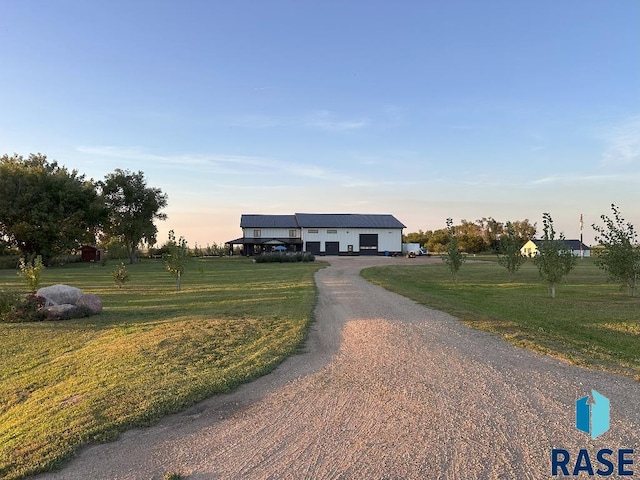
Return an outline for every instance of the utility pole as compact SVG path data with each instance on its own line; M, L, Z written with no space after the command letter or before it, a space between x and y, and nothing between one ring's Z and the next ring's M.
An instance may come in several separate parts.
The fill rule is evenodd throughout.
M583 245L583 214L580 214L580 258L582 259L584 258Z

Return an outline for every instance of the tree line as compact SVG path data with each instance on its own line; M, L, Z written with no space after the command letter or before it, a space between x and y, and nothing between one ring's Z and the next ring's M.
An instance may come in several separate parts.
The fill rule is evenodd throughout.
M484 217L474 222L463 220L457 225L449 224L443 229L413 232L403 236L403 241L410 243L418 243L426 248L429 252L438 253L446 252L453 236L456 236L457 246L461 251L472 254L487 252L497 253L500 249L501 239L507 236L511 230L516 242L520 244L519 248L523 246L527 241L533 239L536 233L536 224L531 222L527 219L515 221L500 222L491 217Z
M137 247L143 242L152 245L156 242L157 229L153 221L167 219L162 210L167 206L168 198L160 189L147 186L143 172L117 169L105 176L104 180L96 181L47 159L46 155L36 153L25 158L17 154L0 156L0 253L16 248L24 257L33 258L40 255L46 264L55 256L73 253L83 244L118 242L125 246L130 263L134 263Z
M632 224L624 220L618 207L611 204L612 216L604 214L600 217L604 225L591 224L596 233L596 239L602 248L598 250L595 264L607 273L610 281L616 282L632 296L636 295L640 273L640 246L637 232ZM543 234L538 246L538 251L532 260L538 269L540 276L548 284L550 297L555 298L557 285L570 273L577 263L577 258L565 240L564 234L555 232L552 216L548 213L543 213ZM518 235L518 231L512 222L507 222L495 245L494 250L498 257L498 263L507 269L512 277L527 259L521 252L521 248L527 240ZM464 230L456 229L451 218L447 218L446 231L448 242L442 252L442 258L455 281L465 258L462 252L459 232ZM535 233L535 224L533 230L530 239Z

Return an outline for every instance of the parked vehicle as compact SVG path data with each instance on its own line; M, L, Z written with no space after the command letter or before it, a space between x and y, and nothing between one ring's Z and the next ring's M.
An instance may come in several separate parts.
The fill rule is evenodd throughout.
M422 255L421 246L417 243L403 243L402 248L402 254L408 257L413 257L417 256Z

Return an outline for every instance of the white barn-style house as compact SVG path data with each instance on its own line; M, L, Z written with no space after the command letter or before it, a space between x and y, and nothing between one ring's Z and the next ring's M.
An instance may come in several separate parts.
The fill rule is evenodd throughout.
M235 245L242 245L243 255L254 255L273 251L308 252L318 255L372 255L399 254L402 250L402 230L407 227L390 214L319 214L297 213L292 215L274 215L242 214L240 223L243 233L243 237L227 242L231 249Z

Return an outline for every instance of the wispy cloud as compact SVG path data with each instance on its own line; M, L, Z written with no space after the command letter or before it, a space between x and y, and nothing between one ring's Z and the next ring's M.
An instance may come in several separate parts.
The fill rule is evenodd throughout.
M323 110L311 113L305 118L304 125L311 128L315 128L328 131L338 132L342 132L364 128L369 124L368 118L342 119L337 117L329 111Z
M271 115L257 114L245 114L243 115L239 115L226 120L226 125L231 127L252 128L260 129L287 126L292 124L291 120L286 118Z
M244 128L259 129L284 127L289 128L297 128L302 127L308 129L312 129L333 132L346 132L363 128L369 125L370 121L367 117L345 118L327 110L320 110L311 112L289 115L268 115L260 113L248 113L227 117L222 120L225 126Z
M609 144L603 155L602 162L602 166L629 165L640 161L640 116L630 119L622 125L612 130L607 139Z
M562 184L595 183L605 183L631 181L638 181L640 178L640 174L631 175L621 173L619 174L603 174L581 175L552 175L535 179L528 183L532 186Z
M204 170L214 170L229 174L245 174L249 171L263 175L268 174L288 174L294 176L315 179L336 179L344 177L334 172L315 165L291 162L265 157L216 154L194 154L164 155L151 153L139 147L89 146L80 146L75 149L86 155L91 155L111 159L125 160L139 164L147 164L171 166L196 170L199 174Z

